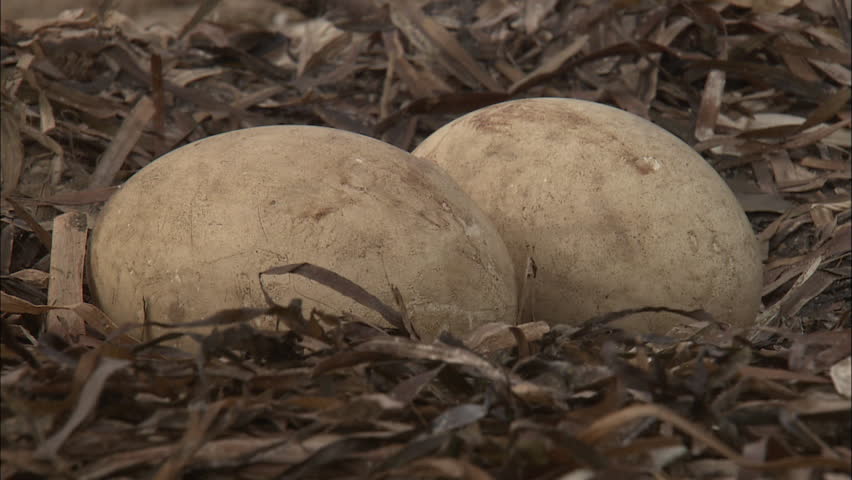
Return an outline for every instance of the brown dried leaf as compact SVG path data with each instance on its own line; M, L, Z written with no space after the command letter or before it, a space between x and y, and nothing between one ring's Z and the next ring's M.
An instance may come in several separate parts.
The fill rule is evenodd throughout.
M789 350L788 366L792 371L808 371L814 373L822 373L837 361L848 356L852 353L852 331L847 329L836 331L818 331L804 335L788 333L784 335L793 339L793 344Z
M38 79L49 99L75 109L86 113L98 119L108 119L126 111L124 106L114 101L98 96L93 96L67 86L59 82L42 79Z
M849 162L837 159L827 159L808 156L801 160L800 164L805 167L816 169L839 171L847 172L852 171Z
M589 40L589 35L580 35L572 40L570 44L559 50L557 54L545 59L540 66L533 71L511 85L509 89L509 94L513 95L521 91L525 90L531 86L539 83L543 80L552 76L561 70L567 63L572 58L586 46Z
M809 392L801 398L787 402L785 406L794 413L801 415L815 415L838 414L848 412L852 407L852 401L833 393L827 393L815 390Z
M756 12L767 13L779 13L791 8L799 4L802 0L725 0L725 2L735 5L739 7L752 9Z
M0 164L0 177L2 177L2 190L4 195L10 195L17 189L20 178L24 168L24 151L18 123L13 112L5 112L0 118L0 125L2 125L0 132L0 153L2 160Z
M801 188L809 187L811 182L816 178L815 174L800 166L793 163L786 151L780 151L775 154L767 157L774 176L775 182L780 191L802 191Z
M379 299L351 281L331 271L309 263L298 263L278 267L274 267L260 273L261 278L264 275L274 275L297 274L331 288L341 294L356 301L360 304L377 312L390 324L400 329L404 329L400 313L385 304Z
M21 132L36 141L47 149L57 155L63 156L64 152L62 146L43 131L27 125L21 125Z
M410 94L413 98L425 98L453 92L452 88L433 74L419 71L405 58L398 30L392 30L381 33L389 59L389 72L392 67L394 72L407 87Z
M111 186L107 187L97 188L78 191L69 191L59 192L39 200L40 203L52 205L61 205L72 206L85 205L93 203L99 203L107 201L119 188L118 186Z
M80 425L96 406L101 393L108 378L117 371L129 365L132 362L106 357L101 357L98 366L88 378L80 393L79 398L69 418L62 428L47 439L38 447L34 454L38 458L55 458L59 450L76 428Z
M482 85L492 92L501 92L505 90L495 81L493 77L476 62L452 34L426 14L412 0L401 0L390 4L390 17L392 21L416 47L428 56L434 61L438 62L457 78L470 87L476 89Z
M508 379L505 373L488 361L468 350L439 343L431 344L415 343L400 337L387 337L369 340L357 346L356 351L360 352L382 354L400 358L437 361L444 363L469 367L477 372L484 378L499 385L505 385Z
M330 22L324 19L316 19L305 22L304 29L300 38L297 71L297 76L301 77L344 49L352 41L352 34L338 29Z
M422 389L432 381L442 370L444 366L440 366L413 376L401 382L395 386L391 392L392 396L401 402L406 403L411 403L418 395Z
M412 101L399 110L377 123L374 129L376 134L382 133L396 124L403 116L411 114L445 114L449 113L462 114L496 103L511 99L507 94L484 92L463 92L441 95L436 97L422 98Z
M711 70L708 74L701 100L701 102L698 113L694 135L697 140L702 141L709 139L715 134L714 130L720 109L725 86L726 77L725 72L718 70Z
M577 435L580 440L595 443L622 425L636 419L650 416L671 424L730 460L743 467L763 471L778 471L809 466L828 466L849 472L852 468L844 460L837 458L813 456L809 457L802 456L785 458L781 460L765 462L756 462L743 457L732 448L721 441L711 433L667 408L653 404L647 404L628 407L596 420Z
M737 193L736 195L739 202L744 211L749 212L766 212L783 213L789 210L794 204L786 199L781 195L774 193Z
M794 316L809 302L815 297L824 291L837 281L842 280L841 276L822 271L814 273L811 277L806 279L801 285L795 285L795 290L791 288L789 295L785 296L785 300L781 310L781 314L790 317Z
M83 302L83 292L84 270L88 234L87 217L82 213L69 213L58 216L54 221L51 255L50 276L48 295L48 305L75 305ZM52 310L47 314L46 325L47 331L52 332L67 340L77 338L85 333L85 326L82 319L71 310Z
M25 269L12 273L9 277L15 278L38 288L46 289L49 283L49 273L41 270L31 269Z
M818 82L808 82L792 76L785 70L772 66L752 62L725 60L698 60L690 64L690 68L696 70L705 70L709 71L715 69L724 71L730 76L747 80L758 86L763 85L768 85L791 94L804 97L811 100L822 98L827 94L828 87Z
M819 384L831 382L825 377L800 372L796 372L787 370L758 367L747 365L740 365L738 369L740 375L746 377L750 377L767 380L782 380L796 382L815 383Z
M218 6L221 0L202 0L193 14L189 21L185 24L183 26L178 34L178 39L182 38L193 29L208 15Z
M324 16L339 29L356 32L369 33L381 31L386 33L392 26L387 5L382 2L371 0L328 0L326 4L327 10Z
M41 305L35 305L25 300L2 291L0 291L0 311L7 313L20 314L38 314L45 313L53 309L60 308L64 307L52 307Z
M848 147L852 145L852 139L850 139L850 134L849 130L841 131L852 123L852 119L847 119L837 122L832 125L819 126L813 127L798 134L783 144L783 148L790 149L801 148L824 140L825 143ZM831 138L834 133L839 133L841 135Z
M144 129L155 113L155 106L150 97L144 95L125 119L109 146L99 160L96 169L92 175L88 185L90 189L100 188L110 186L114 181L117 173L126 160L127 156L134 147L142 135Z
M437 478L467 480L491 480L494 478L481 468L467 461L450 457L438 457L432 456L417 459L400 468L393 470L393 474L408 478Z
M27 362L29 366L36 369L40 368L41 364L31 352L25 346L21 344L16 335L15 331L4 317L0 321L0 344L5 346L21 359ZM8 378L8 374L0 378L0 383L4 386L12 382L5 381Z
M190 409L190 420L182 439L179 444L179 448L175 449L170 457L166 459L154 476L154 480L168 480L180 477L186 464L190 462L206 441L213 422L224 408L232 403L228 398L204 405L203 409Z
M16 216L22 218L30 228L44 247L50 250L52 247L52 237L50 233L46 231L36 219L30 214L28 210L9 197L4 198L15 210Z
M823 72L826 76L830 78L840 85L848 86L852 86L852 71L848 68L842 66L836 63L830 63L817 60L810 60L810 63Z
M512 16L519 14L520 10L519 6L515 4L510 0L485 0L478 5L475 11L477 21L471 25L471 29L483 29L493 26L506 19Z
M469 348L474 351L481 354L485 354L516 346L516 340L510 329L515 328L520 329L527 341L536 341L541 339L544 335L550 331L550 326L544 322L538 321L519 325L516 327L502 323L493 322L482 325L469 333L462 338L463 343Z

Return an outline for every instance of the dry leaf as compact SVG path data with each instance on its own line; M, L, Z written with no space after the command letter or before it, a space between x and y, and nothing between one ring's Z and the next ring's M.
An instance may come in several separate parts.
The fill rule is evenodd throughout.
M847 398L852 398L852 357L846 357L845 359L838 362L831 367L829 371L831 378L837 392Z

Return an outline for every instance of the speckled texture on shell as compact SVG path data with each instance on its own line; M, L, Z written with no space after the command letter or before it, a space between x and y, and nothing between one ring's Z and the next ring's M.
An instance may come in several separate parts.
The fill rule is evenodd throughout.
M108 202L91 241L91 279L99 306L119 323L142 321L142 299L150 302L148 316L152 321L177 322L198 319L226 307L265 306L258 283L258 272L290 263L311 262L347 277L393 306L390 284L398 286L417 327L428 339L444 329L460 334L488 321L511 321L515 308L515 282L510 256L492 224L461 189L435 164L371 138L325 127L275 126L240 130L203 139L169 153L134 175ZM318 307L332 313L349 312L383 325L380 316L325 287L297 276L271 276L264 278L274 298L283 305L295 296L304 297L307 308ZM271 327L268 318L260 326Z
M540 98L505 102L470 113L440 128L413 151L414 155L437 161L493 220L512 254L517 276L523 275L528 246L533 246L539 275L535 285L535 313L538 319L556 323L577 324L593 316L622 309L657 306L685 309L705 308L719 320L743 326L753 322L759 307L762 269L758 245L746 217L734 195L715 171L692 148L661 128L637 116L605 105L572 99ZM637 331L665 331L674 324L675 315L646 314L630 318L629 325Z

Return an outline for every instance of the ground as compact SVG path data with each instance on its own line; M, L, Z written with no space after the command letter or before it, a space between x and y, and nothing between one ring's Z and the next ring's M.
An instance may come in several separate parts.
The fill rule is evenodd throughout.
M2 220L0 264L2 279L1 459L4 478L558 478L850 478L850 311L850 215L850 84L850 2L827 0L696 2L512 0L387 2L270 1L235 10L233 2L185 2L164 11L147 2L115 2L122 13L93 7L56 16L61 2L2 3ZM103 204L122 182L166 152L201 138L233 129L272 124L323 125L373 136L408 150L454 117L503 100L538 96L572 97L608 103L648 119L683 139L717 170L736 194L765 252L762 310L750 328L729 328L697 312L679 312L689 320L687 331L640 337L611 327L612 314L575 326L528 322L513 326L493 324L464 336L431 343L416 341L400 303L378 300L317 266L290 265L278 273L310 277L386 313L396 328L375 329L355 319L301 310L299 303L225 311L198 323L219 326L217 333L197 336L198 356L177 352L98 310L84 275L87 235ZM287 332L257 332L246 322L261 313L279 319Z

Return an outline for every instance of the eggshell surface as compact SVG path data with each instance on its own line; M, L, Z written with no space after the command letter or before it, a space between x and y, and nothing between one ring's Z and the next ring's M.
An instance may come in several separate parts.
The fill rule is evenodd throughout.
M492 219L510 250L519 282L530 254L538 266L534 287L534 312L536 319L556 323L577 324L601 314L628 309L659 306L685 310L704 309L721 321L744 327L753 323L759 308L763 264L753 231L735 196L714 169L689 146L665 130L633 114L598 103L562 98L541 98L510 101L472 112L438 129L413 151L414 155L438 162ZM626 318L629 328L641 332L666 332L685 318L676 314L641 314Z
M143 302L147 302L147 319L169 323L197 320L225 308L265 306L257 274L272 267L301 262L309 262L343 275L393 307L391 284L399 288L417 330L428 339L445 329L459 335L487 321L511 321L515 308L515 280L510 257L494 226L468 196L436 165L377 140L349 132L314 126L271 126L239 130L202 139L171 152L136 173L107 203L91 239L90 282L98 304L118 323L143 322ZM356 315L379 325L387 325L378 314L327 287L299 276L266 276L264 282L273 298L281 305L296 297L304 298L306 308L319 308L329 313ZM274 328L273 320L267 317L258 321L261 328Z

